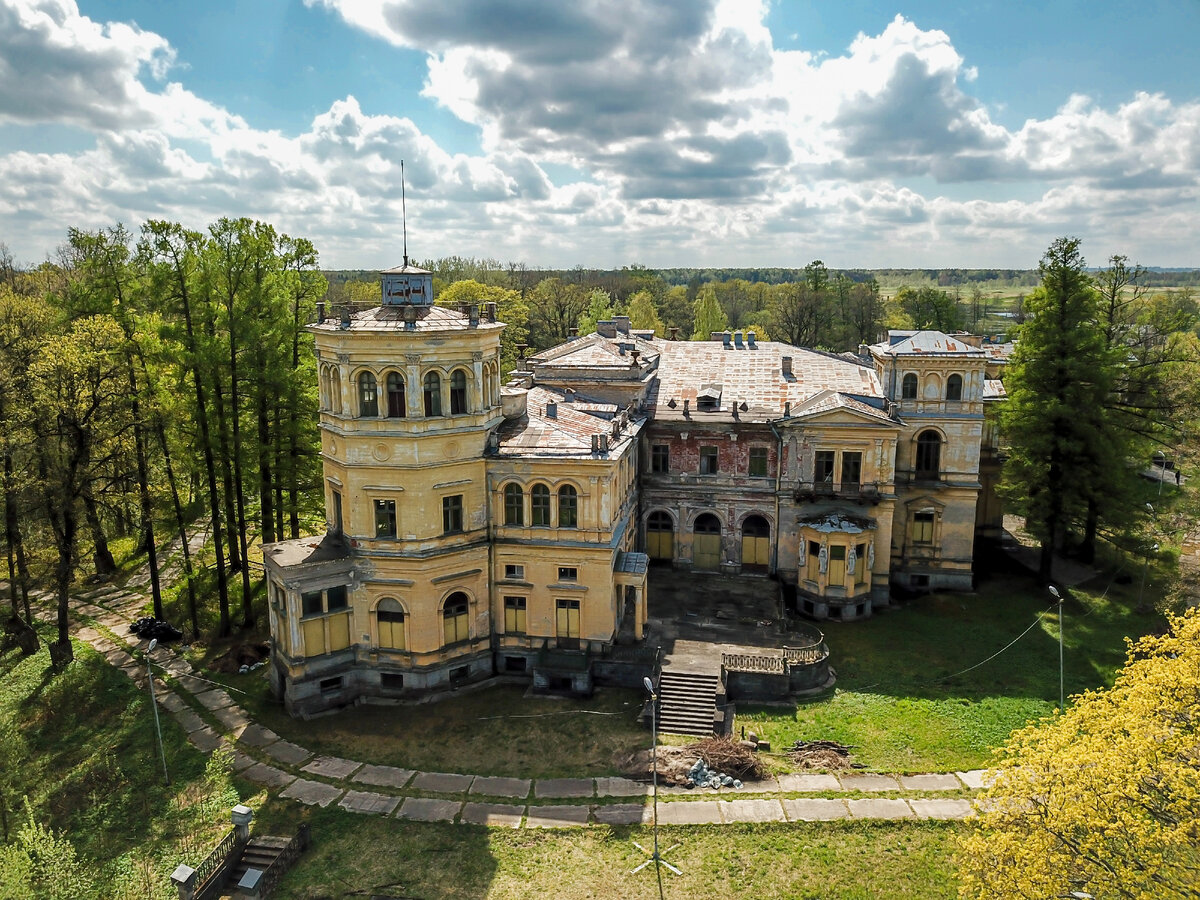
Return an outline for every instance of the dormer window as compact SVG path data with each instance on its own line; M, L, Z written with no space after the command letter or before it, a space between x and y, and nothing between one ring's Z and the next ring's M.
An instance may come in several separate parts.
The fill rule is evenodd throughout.
M721 384L709 384L703 385L697 393L697 411L718 411L720 407L722 388Z

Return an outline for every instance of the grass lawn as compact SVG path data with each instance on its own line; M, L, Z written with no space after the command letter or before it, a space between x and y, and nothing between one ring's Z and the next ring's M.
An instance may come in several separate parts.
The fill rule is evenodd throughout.
M738 706L737 727L755 731L778 751L796 740L836 740L856 747L855 760L875 770L905 772L962 770L990 765L991 753L1014 729L1055 711L1059 696L1058 619L1047 593L1031 579L1014 574L984 582L976 595L935 594L859 623L824 625L838 681L833 693L785 707ZM1163 621L1160 614L1135 614L1137 582L1130 585L1077 591L1064 606L1065 683L1067 695L1110 684L1125 657L1124 637L1144 634ZM983 663L1037 620L1038 624L1013 646L989 662Z
M311 822L314 844L280 886L280 896L296 900L377 895L411 898L530 898L629 900L659 896L652 866L635 875L629 872L644 859L632 842L650 846L653 837L647 828L591 828L536 831L415 823L272 803L260 812L256 828L269 833L291 834L302 819ZM800 825L763 825L663 828L659 836L662 849L681 843L666 857L685 871L681 878L663 871L665 894L673 900L709 900L713 897L798 898L877 898L925 900L956 897L953 845L961 826L952 823L898 822L841 822Z
M229 810L239 800L227 771L206 773L206 757L188 744L181 728L166 714L160 719L172 785L165 787L148 696L88 646L75 641L76 660L61 673L51 674L45 641L55 636L51 628L41 628L42 650L24 659L14 650L0 655L0 798L7 843L29 819L66 835L80 861L79 870L93 875L95 894L82 887L57 895L46 881L22 885L13 869L0 864L0 896L70 896L81 899L172 898L169 875L181 861L199 862L229 827ZM51 859L50 868L76 868Z
M592 699L582 701L540 697L526 698L524 685L496 685L417 705L361 705L306 722L291 718L270 695L264 668L250 675L208 675L244 692L234 697L255 719L281 735L316 752L377 764L435 772L442 771L533 778L543 778L617 774L612 761L615 752L635 749L646 744L648 732L635 723L642 704L640 692L609 688L599 689Z

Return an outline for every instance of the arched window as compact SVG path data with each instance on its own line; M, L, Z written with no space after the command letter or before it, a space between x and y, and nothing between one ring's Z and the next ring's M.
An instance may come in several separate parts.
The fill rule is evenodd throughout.
M387 377L386 384L388 417L397 418L406 416L406 409L405 384L403 377L398 372L390 372Z
M468 618L469 599L465 593L455 592L446 599L443 611L444 633L444 644L449 645L469 639Z
M946 399L952 401L958 401L962 399L962 376L958 374L951 374L947 380L946 393Z
M424 376L423 391L424 415L428 417L442 416L440 376L435 372L429 372Z
M519 484L511 483L505 486L504 493L505 525L512 525L519 526L523 525L523 493Z
M918 436L916 444L915 472L916 478L924 480L936 480L940 473L940 454L941 438L937 431L925 430Z
M361 417L378 417L378 407L377 384L375 376L369 372L364 372L359 377L359 402L360 406L359 413Z
M902 380L902 399L916 399L917 395L918 381L916 375L912 373L907 373Z
M406 649L405 632L405 613L399 602L391 598L384 598L378 604L376 614L379 638L379 647L384 648L402 650Z
M531 526L549 526L551 522L550 501L550 492L547 486L543 484L535 484L531 489Z
M450 383L450 406L451 415L461 415L467 413L467 385L466 374L462 369L457 369L451 374Z
M563 485L558 492L558 523L560 528L576 528L578 524L578 497L576 489L570 485Z

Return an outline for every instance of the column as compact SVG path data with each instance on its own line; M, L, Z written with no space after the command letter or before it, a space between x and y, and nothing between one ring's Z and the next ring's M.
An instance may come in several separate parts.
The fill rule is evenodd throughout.
M484 378L482 358L483 354L479 351L472 351L472 369L473 383L470 390L470 401L467 408L476 414L486 412L483 401L484 391Z
M406 400L406 414L409 419L423 417L423 383L420 371L421 358L419 354L405 354Z

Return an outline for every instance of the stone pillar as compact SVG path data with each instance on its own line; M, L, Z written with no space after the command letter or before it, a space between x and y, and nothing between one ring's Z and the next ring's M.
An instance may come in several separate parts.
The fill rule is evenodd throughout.
M249 807L240 804L232 808L231 819L236 831L236 840L240 843L246 843L249 839L249 827L253 817L253 812Z
M484 380L483 353L475 350L472 354L472 371L473 383L470 388L469 405L469 411L476 413L483 413L486 409L484 401Z
M635 590L635 638L640 642L644 636L644 625L646 620L645 597L645 591L644 587L637 587Z
M180 864L171 875L171 881L177 887L179 900L193 900L195 892L197 871L185 864Z
M419 354L405 354L406 400L406 413L408 418L418 418L424 415L423 401L423 382L420 370L420 362L421 358Z

